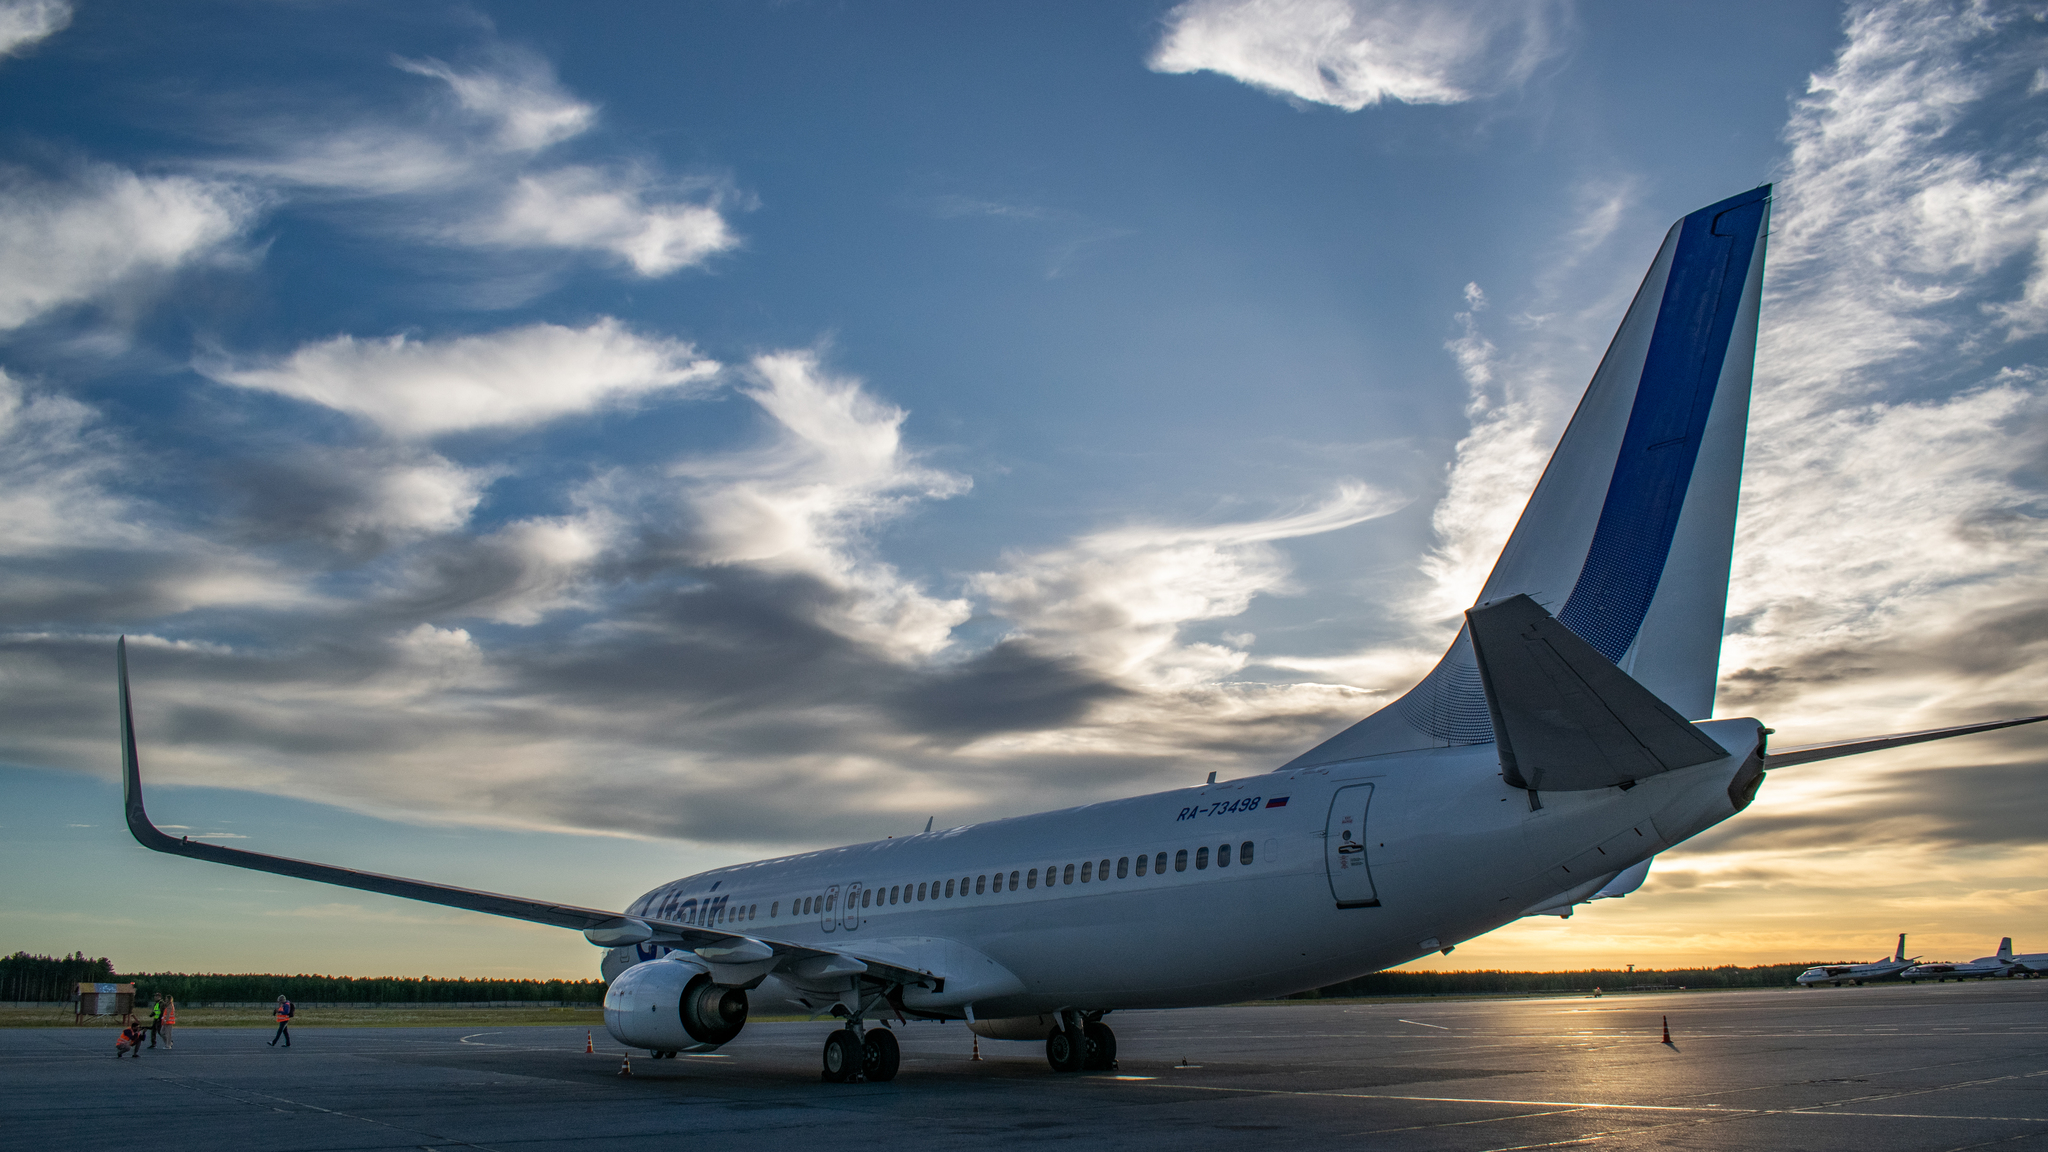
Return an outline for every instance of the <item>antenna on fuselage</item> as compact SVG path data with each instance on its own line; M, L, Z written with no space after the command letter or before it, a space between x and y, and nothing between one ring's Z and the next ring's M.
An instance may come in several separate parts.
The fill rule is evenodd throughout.
M1217 774L1214 770L1208 773L1206 784L1212 785L1216 783Z

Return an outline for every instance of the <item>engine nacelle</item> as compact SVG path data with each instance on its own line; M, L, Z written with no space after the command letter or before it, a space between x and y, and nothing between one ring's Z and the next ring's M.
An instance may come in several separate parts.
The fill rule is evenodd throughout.
M609 986L604 1003L606 1027L612 1036L624 1045L656 1051L711 1051L736 1038L743 1028L750 1008L745 990L715 985L706 967L674 955L638 964L621 973Z

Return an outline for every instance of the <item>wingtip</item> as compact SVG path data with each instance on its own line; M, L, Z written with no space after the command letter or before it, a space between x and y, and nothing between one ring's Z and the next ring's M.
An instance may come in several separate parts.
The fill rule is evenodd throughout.
M133 837L145 847L160 851L175 851L178 843L155 826L148 816L144 804L139 769L139 756L135 737L128 669L124 635L117 640L117 668L120 734L122 755L124 803L126 821Z

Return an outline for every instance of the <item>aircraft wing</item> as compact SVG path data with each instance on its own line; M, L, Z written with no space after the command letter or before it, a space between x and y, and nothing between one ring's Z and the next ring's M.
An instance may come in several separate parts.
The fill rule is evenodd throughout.
M124 639L117 643L125 811L128 827L137 841L151 850L222 864L582 931L592 943L605 948L647 942L690 950L713 963L755 963L778 959L777 968L813 961L808 967L817 968L819 957L832 974L848 974L861 969L882 979L909 984L931 983L934 974L844 952L758 938L751 935L578 906L541 901L242 850L164 833L147 816L142 793Z
M2028 717L1865 738L1767 751L1764 757L1764 768L1773 769L1969 734L2040 722L2048 719L2048 714Z

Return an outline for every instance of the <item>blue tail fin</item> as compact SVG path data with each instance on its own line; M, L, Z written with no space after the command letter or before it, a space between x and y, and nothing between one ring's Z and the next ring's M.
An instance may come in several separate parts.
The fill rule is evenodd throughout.
M1689 214L1672 227L1476 603L1525 594L1686 718L1704 719L1712 713L1748 410L1771 189L1768 184ZM1492 742L1495 735L1470 642L1462 630L1436 668L1402 698L1282 767L1293 768L1397 751Z

